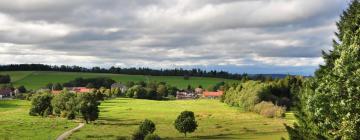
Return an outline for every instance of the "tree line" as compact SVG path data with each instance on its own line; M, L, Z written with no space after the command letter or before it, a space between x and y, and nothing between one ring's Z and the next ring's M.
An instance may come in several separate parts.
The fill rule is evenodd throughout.
M127 68L115 67L113 66L109 68L104 68L96 67L88 68L77 66L68 66L64 65L58 66L54 65L36 64L11 64L9 65L0 65L0 71L50 71L73 72L79 72L102 73L123 74L136 75L140 75L163 76L183 76L187 81L191 76L198 77L209 77L229 79L235 79L239 80L244 79L260 80L264 80L267 78L272 76L267 76L259 74L259 75L250 76L246 73L242 74L231 73L223 71L219 71L213 70L209 71L198 69L194 69L188 70L180 68L178 69L163 69L157 70L159 69L143 68Z
M224 95L222 96L221 101L226 103L232 106L236 106L241 108L247 111L251 111L256 112L267 117L283 117L287 109L290 109L295 101L293 99L295 95L299 92L303 84L304 78L300 76L288 76L283 79L280 79L272 81L263 82L250 80L248 81L243 81L239 83L234 83L230 85L226 84L225 89Z
M11 79L9 75L0 75L0 84L7 84L11 82Z

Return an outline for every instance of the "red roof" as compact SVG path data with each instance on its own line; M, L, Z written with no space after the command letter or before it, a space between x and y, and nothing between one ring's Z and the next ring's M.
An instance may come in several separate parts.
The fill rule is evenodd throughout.
M76 92L83 93L87 92L91 92L91 89L84 87L74 87L72 90Z
M204 93L203 91L203 96L206 97L219 97L223 95L223 91L219 91L215 92L205 91Z

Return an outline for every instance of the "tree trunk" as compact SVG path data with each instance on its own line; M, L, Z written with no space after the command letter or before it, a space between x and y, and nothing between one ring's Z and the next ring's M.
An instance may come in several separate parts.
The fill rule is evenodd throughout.
M185 135L185 137L187 137L186 132L184 133Z

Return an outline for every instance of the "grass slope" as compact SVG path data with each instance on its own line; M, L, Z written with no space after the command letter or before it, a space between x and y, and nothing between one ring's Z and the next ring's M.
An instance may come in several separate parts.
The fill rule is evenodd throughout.
M43 140L54 139L65 131L74 127L78 124L77 123L63 119L55 118L44 118L35 116L28 116L28 112L30 105L30 101L12 100L0 100L0 139L11 140Z
M232 82L236 80L231 80L216 78L192 77L188 80L184 80L182 76L155 76L133 75L112 74L94 73L89 73L67 72L54 72L32 71L9 71L7 72L0 72L0 74L8 74L11 76L13 84L16 86L23 85L29 89L37 89L42 87L51 82L54 83L58 82L61 83L67 82L74 79L78 77L88 78L99 77L109 77L113 79L118 82L137 81L159 81L157 82L163 81L175 86L179 88L186 88L189 84L195 87L201 85L206 88L210 85L215 84L222 81Z
M290 121L283 119L272 119L263 117L254 113L246 112L242 112L236 108L230 107L225 104L221 103L217 100L188 100L166 101L159 101L132 99L120 98L102 102L100 109L100 118L96 123L87 125L79 131L74 133L70 138L72 140L92 139L101 140L116 139L116 137L129 137L133 131L137 128L139 123L146 118L153 120L156 124L156 129L155 133L159 134L162 138L171 139L184 139L183 134L178 133L176 129L174 128L173 123L177 116L182 111L187 110L194 111L199 125L198 129L193 133L189 134L187 139L250 139L261 140L265 139L270 140L277 140L283 137L287 138L287 134L283 124L285 123L289 123Z

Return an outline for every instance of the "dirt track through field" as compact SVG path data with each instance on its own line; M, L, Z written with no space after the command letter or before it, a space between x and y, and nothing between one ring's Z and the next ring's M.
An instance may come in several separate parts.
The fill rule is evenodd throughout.
M64 140L70 136L74 131L78 130L84 126L86 124L82 123L79 123L79 125L77 127L65 132L56 139L57 140Z

